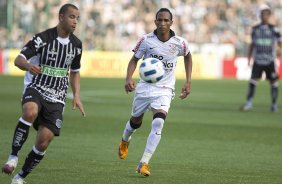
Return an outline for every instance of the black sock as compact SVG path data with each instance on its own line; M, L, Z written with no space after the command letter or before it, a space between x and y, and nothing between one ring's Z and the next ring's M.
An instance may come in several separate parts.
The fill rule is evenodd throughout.
M249 84L247 96L247 101L249 101L253 98L255 91L256 84L252 83L254 82L249 82Z
M271 87L271 92L272 104L275 104L277 100L278 96L278 87L273 85Z
M41 155L34 152L34 150L32 150L28 155L26 158L26 159L21 171L20 170L19 175L23 178L25 178L28 174L32 172L32 171L39 163L43 158L44 157L44 153Z
M19 122L17 126L16 126L13 138L12 145L12 150L11 155L17 156L18 154L18 153L27 139L28 138L29 128L31 127L25 124L20 121Z

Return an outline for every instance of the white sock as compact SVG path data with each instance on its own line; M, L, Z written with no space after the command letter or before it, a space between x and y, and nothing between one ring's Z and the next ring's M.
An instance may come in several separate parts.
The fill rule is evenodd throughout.
M155 118L152 122L152 128L147 140L147 142L145 150L140 162L144 162L148 164L158 145L161 139L161 134L164 122L164 119L160 118Z
M140 162L143 163L144 163L148 164L153 154L151 153L149 153L145 151L143 154L143 155Z
M124 132L122 138L124 141L129 142L131 140L131 136L136 130L137 129L133 129L130 124L130 121L128 121L125 127Z

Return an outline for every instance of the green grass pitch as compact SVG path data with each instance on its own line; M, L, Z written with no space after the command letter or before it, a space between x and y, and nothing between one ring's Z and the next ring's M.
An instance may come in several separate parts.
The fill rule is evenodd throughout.
M161 141L157 150L150 163L151 177L145 178L135 173L135 169L143 153L147 137L150 131L151 111L146 114L142 127L135 133L129 149L129 154L126 160L120 160L117 156L117 149L126 122L130 116L133 94L128 95L123 91L124 79L105 79L83 78L81 86L81 94L88 117L83 118L79 112L71 110L71 100L67 99L61 136L54 139L49 148L44 159L26 179L27 183L54 184L95 184L123 184L127 183L174 184L181 184L185 183L198 184L282 184L282 100L279 98L280 112L270 113L270 90L267 82L259 82L254 101L254 108L252 112L239 112L239 107L244 103L247 85L247 81L223 80L193 80L191 94L188 99L181 101L178 97L183 81L178 80L176 86L176 97L173 101L164 128ZM16 77L0 76L0 160L1 166L5 162L10 151L12 135L16 124L21 113L20 101L23 85L23 77ZM36 133L32 128L29 137L20 153L20 159L17 171L21 168L26 155L34 143ZM0 173L0 184L10 183L11 177Z

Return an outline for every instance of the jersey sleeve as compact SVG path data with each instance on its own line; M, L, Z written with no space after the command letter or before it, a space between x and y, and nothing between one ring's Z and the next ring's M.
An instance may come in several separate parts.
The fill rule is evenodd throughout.
M134 54L134 58L135 57L139 59L141 59L145 53L146 51L146 47L147 49L146 44L146 40L144 35L138 42L133 50Z
M81 64L82 48L82 44L80 44L79 47L76 48L76 54L75 58L74 58L70 68L72 72L78 72L80 70Z
M190 51L188 47L188 43L187 40L183 39L181 39L181 47L179 48L181 48L179 52L178 56L186 56L189 52L190 54Z
M42 36L40 34L36 34L38 35L33 36L33 38L28 42L27 43L22 49L20 53L20 55L24 56L26 59L27 60L28 60L34 56L39 52L40 48L41 48L47 44L43 41L43 40Z

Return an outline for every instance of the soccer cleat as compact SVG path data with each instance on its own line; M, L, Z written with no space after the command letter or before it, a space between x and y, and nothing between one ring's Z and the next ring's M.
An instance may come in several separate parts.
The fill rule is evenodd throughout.
M150 173L148 164L140 162L137 167L136 172L142 175L147 177L151 175L151 173Z
M252 110L253 107L251 102L247 102L242 108L242 111L248 111Z
M277 104L272 104L271 107L271 112L276 112L278 109Z
M12 180L11 184L22 184L26 183L22 177L17 174L16 174Z
M10 175L11 174L13 173L17 166L18 161L18 157L13 155L10 155L7 162L5 164L2 168L2 172L3 172Z
M119 150L118 155L120 159L125 159L128 153L128 150L129 142L122 140L119 146Z

